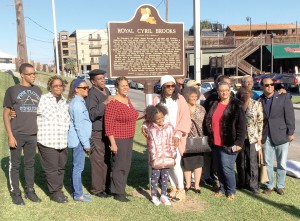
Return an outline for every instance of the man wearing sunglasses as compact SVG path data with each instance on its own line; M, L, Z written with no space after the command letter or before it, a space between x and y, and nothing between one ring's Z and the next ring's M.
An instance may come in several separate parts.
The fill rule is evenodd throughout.
M294 111L290 96L288 93L284 93L280 94L274 89L274 81L270 78L263 78L261 82L263 89L263 93L259 99L262 104L264 113L263 134L262 140L264 157L267 168L268 175L269 181L266 186L268 188L263 191L264 194L271 194L273 190L274 184L274 170L273 172L274 154L276 157L277 165L276 186L275 191L280 195L284 194L283 190L285 181L286 173L286 166L289 143L294 140L295 120Z

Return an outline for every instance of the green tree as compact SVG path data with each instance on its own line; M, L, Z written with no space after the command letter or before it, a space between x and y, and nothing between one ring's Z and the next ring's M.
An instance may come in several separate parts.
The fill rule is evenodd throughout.
M210 22L207 20L202 20L204 21L200 21L200 27L201 31L203 29L211 29L211 22ZM189 30L189 35L194 35L194 26L192 26Z
M76 74L76 63L77 63L75 58L69 57L68 57L65 64L65 68L67 71L71 71L71 74Z

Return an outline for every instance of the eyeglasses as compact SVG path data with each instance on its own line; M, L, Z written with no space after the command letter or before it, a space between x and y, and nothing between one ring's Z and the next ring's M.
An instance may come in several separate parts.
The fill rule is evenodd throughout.
M171 85L165 85L164 87L168 89L173 88L175 88L175 85L173 84Z
M76 87L84 90L88 90L90 88L87 86L85 87Z
M35 73L21 73L27 76L35 76L37 74Z
M65 86L62 85L53 85L52 88L61 88Z
M274 86L274 83L270 83L272 84L264 84L265 87Z
M218 92L222 93L229 92L229 89L224 89L226 90L219 90Z

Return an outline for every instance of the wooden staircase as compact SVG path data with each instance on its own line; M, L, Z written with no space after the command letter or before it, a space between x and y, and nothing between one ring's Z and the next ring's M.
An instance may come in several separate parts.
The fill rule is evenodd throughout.
M260 70L252 65L246 61L245 60L247 57L257 50L260 46L265 44L265 37L264 39L261 35L257 37L251 37L238 47L232 51L228 54L224 56L224 68L234 68L238 67L238 69L241 73L251 75L251 72L260 72Z

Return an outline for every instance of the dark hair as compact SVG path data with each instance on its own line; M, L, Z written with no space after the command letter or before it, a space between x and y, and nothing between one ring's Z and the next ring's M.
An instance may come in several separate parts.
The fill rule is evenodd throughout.
M65 85L66 86L64 81L60 76L56 75L55 75L51 77L50 77L47 83L47 90L50 91L53 83L55 80L60 80L62 84L63 88L64 89L65 89Z
M188 102L189 98L191 94L196 94L197 96L197 100L198 100L200 96L200 92L199 89L198 89L194 87L187 87L182 90L182 94L186 101Z
M241 99L241 95L246 92L247 94L248 92L248 94L251 99L252 95L252 91L248 88L250 87L244 86L243 86L239 88L237 92L236 96L240 101Z
M123 80L127 81L128 84L128 80L126 77L119 77L117 78L116 78L115 82L115 86L117 89L119 85L122 80Z
M76 79L72 80L72 82L70 84L69 92L68 97L68 101L71 101L75 95L76 91L75 93L75 89L73 89L73 86L75 82L77 79Z
M155 115L161 112L164 116L168 114L168 110L167 109L163 104L159 103L158 104L154 106L155 105L151 105L147 106L146 110L145 111L146 115L145 113L145 119L148 123L149 122L153 123L155 120Z
M162 103L166 103L166 95L165 84L161 86L161 99L160 99ZM175 89L172 95L171 94L171 98L175 101L178 99L178 95L179 93L177 89L176 88L176 83L175 85Z
M216 83L224 82L225 79L227 79L231 81L230 77L229 77L225 75L222 75L218 77L216 81L218 82Z
M272 80L273 84L274 83L273 79L269 77L263 77L261 80L261 86L265 85L264 84L264 82L262 82L266 79L268 79Z
M24 63L22 64L21 64L19 68L19 72L20 74L23 73L26 68L34 68L33 65L32 65L28 63Z

